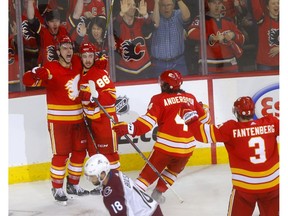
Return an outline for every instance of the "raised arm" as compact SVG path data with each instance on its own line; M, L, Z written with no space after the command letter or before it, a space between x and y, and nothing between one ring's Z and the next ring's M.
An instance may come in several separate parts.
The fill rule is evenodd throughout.
M77 0L77 2L75 6L75 8L73 14L73 19L79 19L83 11L84 4L83 0Z
M191 16L190 11L189 9L183 1L184 0L176 0L177 3L180 10L182 14L182 18L184 22L189 21L189 20Z
M261 4L259 0L255 0L251 1L251 6L254 19L257 23L258 24L262 21L264 16L264 12L262 8Z
M152 18L155 24L153 25L157 28L159 27L160 19L159 4L159 0L154 0L154 8Z
M28 0L27 5L27 16L28 20L33 20L35 16L34 6L33 3L34 5L34 0Z

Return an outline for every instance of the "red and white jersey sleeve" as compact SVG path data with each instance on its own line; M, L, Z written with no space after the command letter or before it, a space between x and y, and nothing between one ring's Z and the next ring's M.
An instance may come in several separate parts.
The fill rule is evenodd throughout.
M121 172L116 170L111 170L109 179L108 184L104 187L102 192L103 198L104 203L111 216L127 216L152 215L156 209L158 205L156 201L152 199L149 195L138 189L132 180L127 176Z
M195 138L200 141L207 143L224 142L226 148L229 156L229 160L232 176L232 183L235 188L248 192L265 192L275 190L279 184L279 156L277 140L277 136L279 136L279 120L275 117L271 115L259 119L248 122L237 122L233 120L228 121L218 126L206 124L201 124L198 122L192 123L188 128L194 131Z
M193 105L193 109L197 111L200 117L204 122L208 121L207 115L202 107L193 95L189 93L176 93L170 94L166 93L162 93L152 97L146 113L145 115L139 117L134 123L134 131L135 135L140 135L145 133L149 131L156 125L158 125L157 138L154 148L167 154L179 157L185 157L191 155L196 145L192 131L188 130L188 126L184 122L184 121L180 116L180 112L182 108L183 104L188 102Z

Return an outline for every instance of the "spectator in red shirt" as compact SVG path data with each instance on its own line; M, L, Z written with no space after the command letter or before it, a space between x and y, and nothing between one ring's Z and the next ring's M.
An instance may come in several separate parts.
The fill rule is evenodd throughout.
M259 70L279 70L279 35L280 37L279 28L279 0L266 0L266 5L267 11L262 7L260 0L251 1L253 13L254 18L257 23L258 27L258 48L256 60L257 68Z
M55 46L60 36L67 35L71 36L72 40L76 40L78 36L77 31L77 26L80 21L80 13L82 10L83 0L76 0L78 1L73 14L72 14L68 20L67 25L61 24L60 21L60 15L58 10L47 11L44 16L44 25L42 25L39 19L35 16L35 12L33 4L34 0L28 0L27 11L28 24L28 28L35 33L39 34L40 40L40 48L38 60L38 64L43 65L47 62L50 62L59 58L56 52Z
M222 0L208 0L208 6L209 10L205 16L207 53L208 73L231 72L238 72L237 58L241 57L242 53L243 53L242 46L244 44L245 38L244 36L237 27L235 23L229 19L221 16ZM200 40L200 22L199 17L196 17L189 28L188 34L188 38L194 40ZM199 62L201 71L202 62L205 61L201 57L201 50Z
M114 35L116 43L116 81L122 81L140 79L147 79L153 76L151 68L151 63L150 56L143 31L143 28L152 28L153 24L152 20L147 11L147 5L145 0L140 1L139 7L136 7L136 4L134 0L121 0L121 10L119 14L115 20L113 24L114 29ZM137 10L140 16L136 16Z

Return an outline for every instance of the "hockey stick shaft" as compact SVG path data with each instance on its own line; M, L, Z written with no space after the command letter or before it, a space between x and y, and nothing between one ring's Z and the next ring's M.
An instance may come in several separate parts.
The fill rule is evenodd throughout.
M109 8L109 11L107 19L105 28L104 33L104 35L102 45L102 50L100 51L103 51L106 38L107 38L108 27L110 22L113 8L114 2L114 0L112 0Z
M84 122L85 124L87 129L92 141L97 153L99 153L95 140L91 129L89 124L87 118L86 114L83 112L84 118L83 116Z
M140 155L144 160L157 175L165 184L169 189L173 191L173 192L177 197L179 199L180 203L183 203L184 200L181 198L171 186L163 177L155 167L147 158L138 147L126 133L124 136L127 140L134 148ZM88 80L91 93L93 100L99 107L104 113L113 123L113 124L117 124L117 123L114 119L105 109L100 103L97 98L93 97L93 95L97 95L92 92L96 90L94 81L90 80Z

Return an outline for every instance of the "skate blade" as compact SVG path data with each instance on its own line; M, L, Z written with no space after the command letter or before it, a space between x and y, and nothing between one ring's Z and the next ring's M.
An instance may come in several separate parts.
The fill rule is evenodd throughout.
M56 200L56 203L59 205L63 206L67 206L67 201L60 201Z

